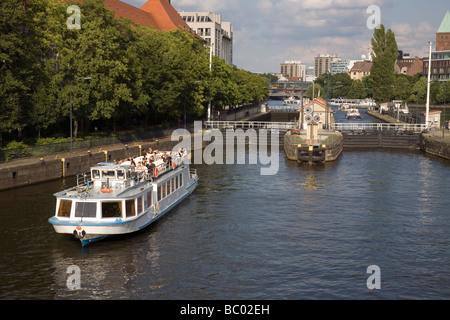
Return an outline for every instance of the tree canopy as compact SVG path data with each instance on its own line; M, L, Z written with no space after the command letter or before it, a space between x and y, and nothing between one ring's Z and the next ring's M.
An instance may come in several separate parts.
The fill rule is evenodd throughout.
M0 133L16 132L20 135L25 131L32 136L46 129L48 134L59 132L69 136L69 116L71 107L73 112L75 138L81 125L81 131L88 130L91 123L100 123L113 131L119 125L127 129L175 120L185 115L204 117L209 99L216 108L252 103L264 99L268 93L268 79L226 64L222 59L214 57L211 72L209 68L209 50L204 41L180 30L161 31L137 25L124 18L116 19L113 12L105 6L103 0L85 0L81 3L55 0L21 0L19 7L16 0L2 0L0 4ZM68 29L67 24L67 7L72 4L79 6L81 14L81 29Z

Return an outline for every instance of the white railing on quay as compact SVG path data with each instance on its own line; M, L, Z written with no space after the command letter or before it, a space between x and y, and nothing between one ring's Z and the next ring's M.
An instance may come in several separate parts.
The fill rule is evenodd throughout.
M211 129L265 129L290 130L297 129L297 122L279 122L257 121L205 121L204 124L205 127Z
M331 130L342 131L404 131L419 132L423 132L428 130L427 125L423 124L394 123L335 123L331 125Z
M359 123L334 123L329 126L331 130L344 132L351 131L406 131L418 133L429 130L425 124L390 123ZM291 130L298 129L298 125L297 122L279 122L257 121L205 121L204 124L205 128L212 129L264 129Z

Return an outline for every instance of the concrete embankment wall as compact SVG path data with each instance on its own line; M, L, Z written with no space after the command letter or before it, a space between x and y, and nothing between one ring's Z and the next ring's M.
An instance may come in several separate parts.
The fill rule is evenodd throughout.
M423 134L421 137L421 150L425 152L445 159L450 160L450 142L447 138L447 140L442 139L442 138L427 134Z
M156 149L157 148L162 151L171 151L179 142L170 140L170 138L147 142L136 142L131 145L120 145L110 146L88 150L78 150L72 154L53 155L40 158L33 158L17 160L1 164L0 169L0 191L12 188L49 181L66 177L74 176L79 173L88 172L91 166L101 162L125 159L131 156L135 157L139 155L141 151L148 150L148 148ZM191 138L191 145L194 149L194 136L192 133Z

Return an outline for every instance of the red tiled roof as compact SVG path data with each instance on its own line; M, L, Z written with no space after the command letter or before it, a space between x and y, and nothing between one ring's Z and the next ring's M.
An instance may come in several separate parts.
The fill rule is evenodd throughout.
M357 63L356 61L350 72L359 72L370 73L373 64L372 62L364 61L358 61Z
M111 10L115 11L115 16L118 20L121 17L127 18L136 23L142 26L159 29L158 25L150 13L147 12L133 6L127 4L118 0L105 0L105 6Z
M117 19L121 17L127 18L136 23L143 26L150 27L163 31L170 31L182 27L185 31L190 31L190 28L187 24L169 2L169 0L148 0L140 9L118 0L105 0L105 6L115 12L115 16ZM84 0L72 0L80 3ZM62 0L66 2L70 0Z
M179 14L173 7L168 0L148 0L140 9L150 14L154 19L160 30L164 30L169 31L181 27L186 30L191 30L187 23L183 20Z

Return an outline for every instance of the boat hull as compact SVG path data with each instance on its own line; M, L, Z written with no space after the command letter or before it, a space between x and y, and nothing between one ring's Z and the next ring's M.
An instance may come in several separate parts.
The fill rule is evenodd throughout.
M99 222L91 222L87 221L59 219L55 217L50 218L48 221L53 227L56 233L65 234L71 234L77 239L79 239L83 247L91 243L111 237L120 235L131 234L142 230L163 217L194 192L198 184L198 178L186 187L184 192L177 194L178 198L161 210L158 208L149 209L144 212L135 218L130 220L122 219L110 219Z

